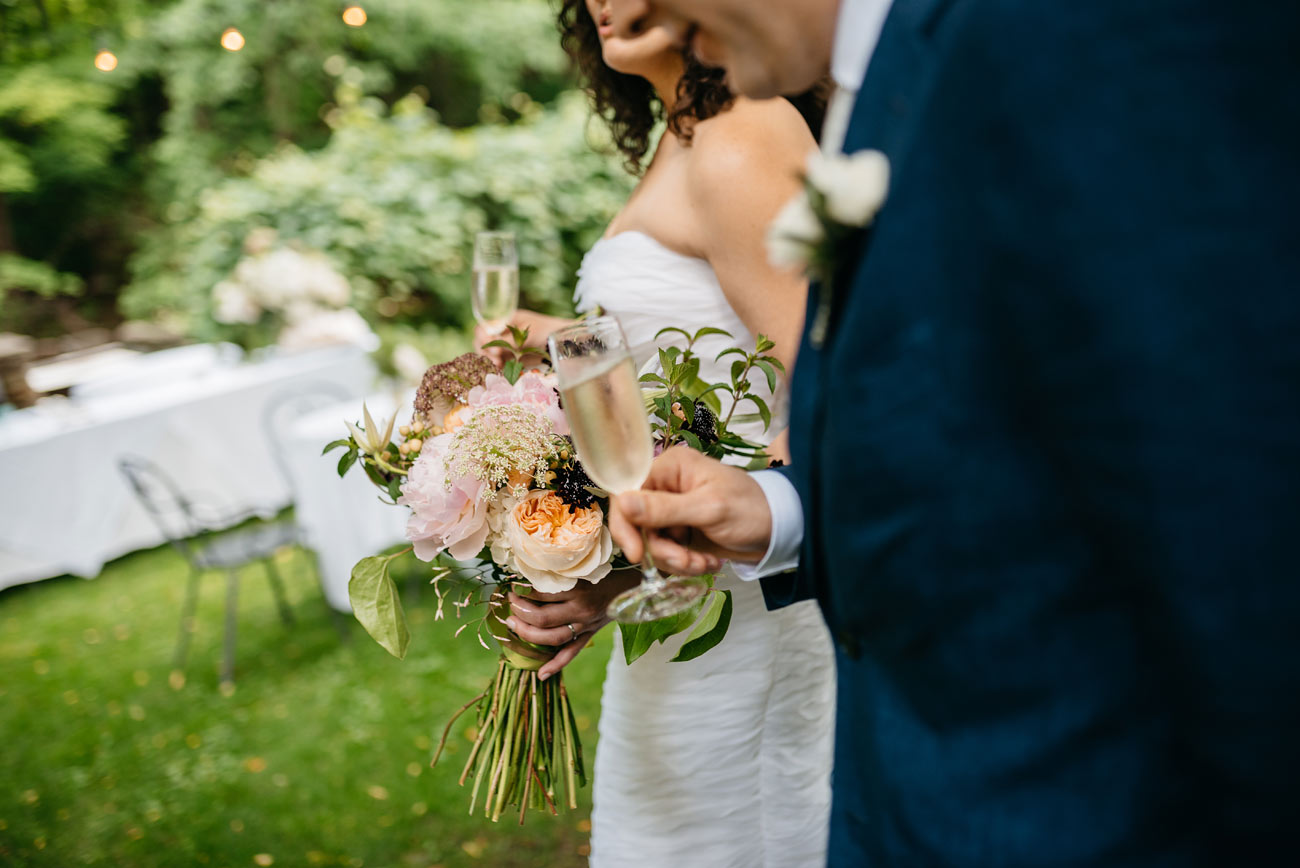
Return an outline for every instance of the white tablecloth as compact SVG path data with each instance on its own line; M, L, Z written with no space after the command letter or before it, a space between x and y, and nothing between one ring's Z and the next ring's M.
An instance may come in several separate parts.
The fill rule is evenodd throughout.
M339 347L268 358L256 363L215 365L175 378L156 377L129 390L107 390L90 397L0 416L0 588L68 573L88 578L98 575L104 563L120 555L164 542L164 538L134 497L117 467L118 458L131 453L151 460L177 479L183 489L221 513L252 509L271 516L291 499L282 475L277 473L261 420L268 403L279 394L327 382L359 396L368 393L374 381L374 367L363 350Z
M362 419L362 401L358 399L310 411L286 431L286 466L294 488L296 522L317 554L325 596L333 608L349 612L347 585L354 563L403 540L407 509L380 501L381 494L357 466L341 479L336 472L341 449L321 457L323 445L346 435L345 421L358 422ZM364 401L377 421L393 413L393 395L372 395ZM399 398L402 409L396 424L403 424L411 417L411 394Z

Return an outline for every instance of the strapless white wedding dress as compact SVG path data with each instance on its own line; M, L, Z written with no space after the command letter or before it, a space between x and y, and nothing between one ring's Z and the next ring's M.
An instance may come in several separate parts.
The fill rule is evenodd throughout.
M815 602L809 601L774 612L766 611L758 583L741 581L727 570L717 584L733 592L734 615L725 641L701 657L686 663L669 663L685 639L677 635L627 667L616 631L605 683L595 763L591 849L592 868L819 868L825 864L834 710L834 659L829 637ZM674 252L643 233L627 232L599 241L584 258L574 299L580 312L599 306L620 319L639 366L656 353L655 333L669 325L693 332L706 325L726 329L734 338L707 337L698 344L705 379L725 380L730 361L712 362L717 352L729 345L752 346L752 337L727 301L708 262ZM745 437L767 440L759 430L739 430ZM683 342L666 335L658 345Z

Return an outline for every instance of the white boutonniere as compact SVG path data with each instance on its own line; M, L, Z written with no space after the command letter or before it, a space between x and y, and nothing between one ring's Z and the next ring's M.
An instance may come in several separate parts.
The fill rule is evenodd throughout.
M820 295L810 336L815 347L822 344L828 326L833 279L843 243L860 230L871 224L888 196L890 167L887 157L878 150L867 150L848 155L829 155L816 150L809 154L804 179L804 189L782 208L770 227L767 236L769 260L776 267L798 267L820 283Z

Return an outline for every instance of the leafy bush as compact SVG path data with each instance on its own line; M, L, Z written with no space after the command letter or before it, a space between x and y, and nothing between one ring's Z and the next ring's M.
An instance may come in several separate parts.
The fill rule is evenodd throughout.
M361 93L390 103L416 92L446 126L509 122L531 114L536 103L551 104L570 84L548 0L364 0L369 19L361 29L345 25L338 0L103 0L46 0L34 3L0 0L0 250L80 279L75 300L64 292L54 299L26 289L8 294L3 326L45 332L115 319L117 295L126 278L126 264L146 232L153 241L172 234L176 225L197 219L203 191L231 177L245 177L269 154L281 160L287 142L309 151L326 145ZM219 44L223 29L234 26L246 37L242 50L230 53ZM90 63L101 47L116 54L116 69L101 73ZM352 96L350 106L332 102L336 89Z
M212 315L211 289L231 275L251 231L273 229L279 242L325 253L352 284L354 306L372 322L463 331L470 322L468 263L474 234L483 229L511 229L519 238L522 295L532 308L565 312L581 253L594 242L630 191L631 182L614 159L594 148L588 134L596 131L581 95L571 93L550 110L533 105L522 122L455 130L444 125L414 96L398 102L391 112L355 84L343 84L336 95L332 137L326 146L311 153L287 144L253 166L247 177L229 179L202 194L196 216L150 235L134 263L135 280L120 300L123 311L133 318L168 312L198 338L227 337Z

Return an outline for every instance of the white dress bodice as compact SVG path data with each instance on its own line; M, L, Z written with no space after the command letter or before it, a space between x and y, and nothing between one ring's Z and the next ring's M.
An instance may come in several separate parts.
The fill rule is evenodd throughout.
M701 378L708 382L728 382L732 357L716 362L718 352L733 346L752 351L756 339L729 303L709 262L673 251L645 233L630 230L598 241L587 254L578 273L575 301L578 312L587 312L599 306L620 320L638 368L647 363L662 346L685 346L684 336L673 332L656 339L658 331L671 325L693 334L705 326L723 329L731 336L706 335L692 348L701 361ZM766 431L758 420L731 425L733 431L751 441L768 444L786 425L784 389L780 382L775 397L761 372L755 371L751 379L752 390L772 409L773 423ZM752 417L756 407L744 401L736 413ZM724 414L730 408L730 398L720 391Z
M591 864L594 868L819 868L825 863L834 708L834 657L817 604L810 601L767 612L758 582L744 582L726 569L716 584L733 592L734 613L725 641L701 657L685 663L670 663L686 636L678 635L628 666L616 637L604 687L593 789ZM705 380L727 380L730 361L714 362L717 352L730 346L752 347L754 338L729 304L709 263L676 252L641 232L627 232L597 242L583 261L574 298L580 312L599 306L619 318L639 365L651 359L659 346L684 343L680 335L654 336L667 325L693 332L705 326L723 328L733 337L707 336L696 346ZM745 437L766 443L781 422L765 435L760 422L735 427ZM769 402L781 420L781 394ZM770 399L765 380L755 390Z

